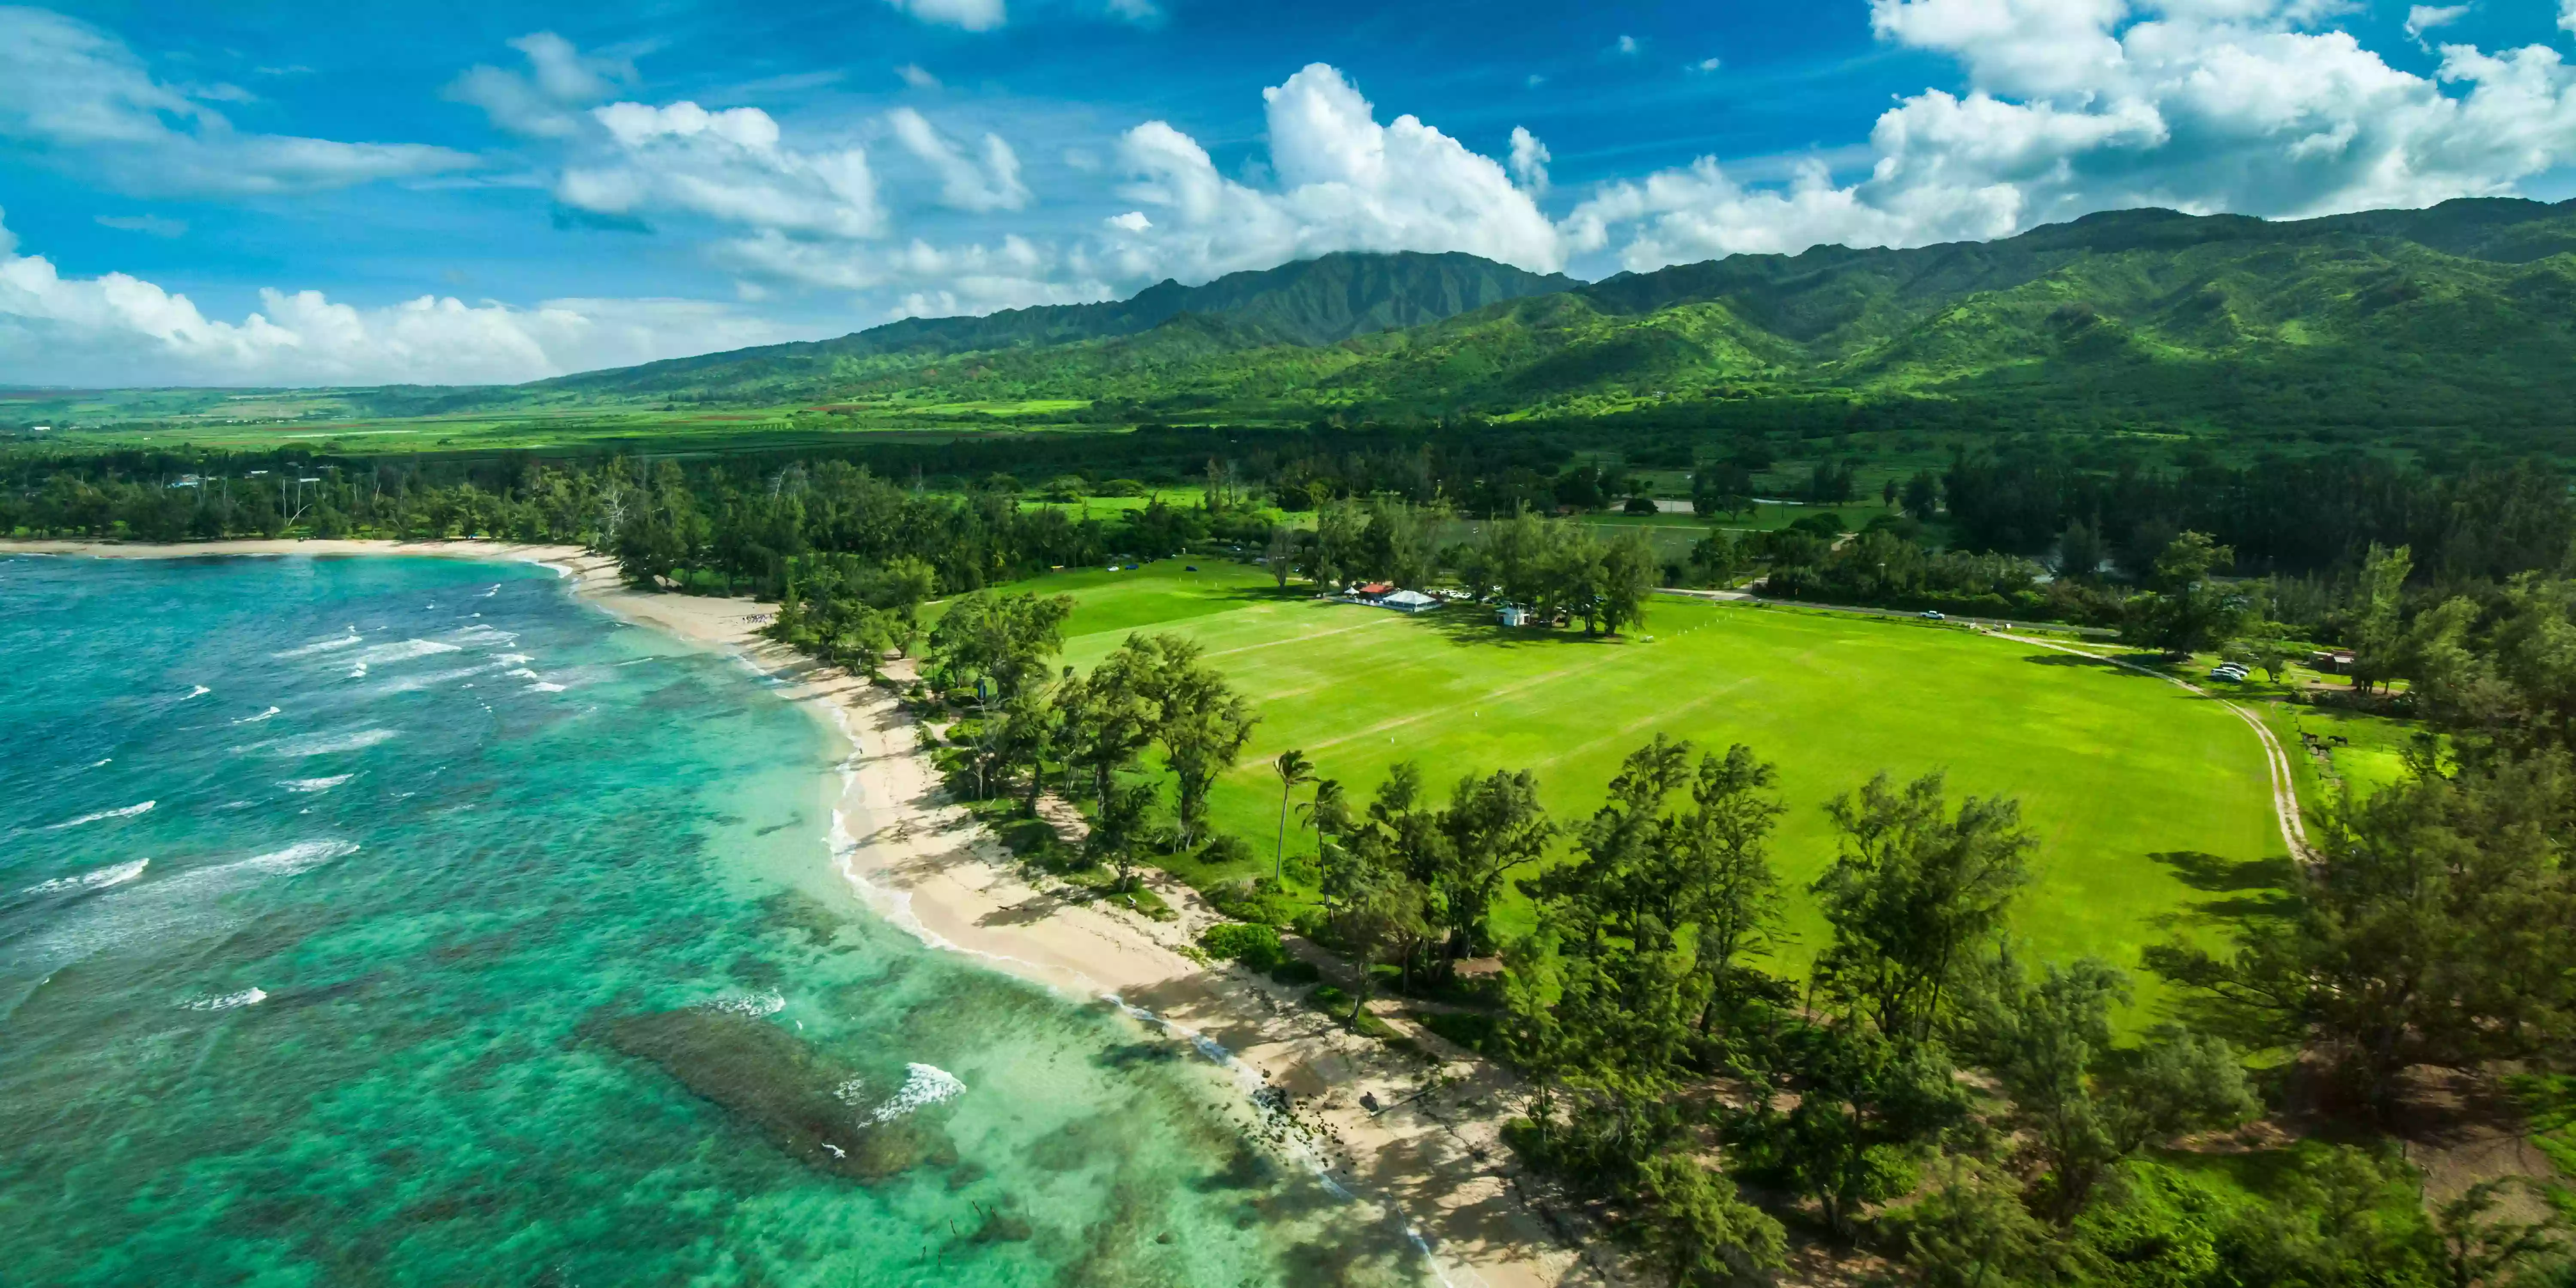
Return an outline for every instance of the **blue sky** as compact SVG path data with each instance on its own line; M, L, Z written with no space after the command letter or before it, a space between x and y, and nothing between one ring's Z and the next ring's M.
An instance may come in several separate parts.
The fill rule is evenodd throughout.
M2576 0L2476 0L2452 7L2299 0L1832 0L1819 4L1222 4L1192 0L873 0L764 9L693 4L360 6L266 0L156 2L0 9L0 382L292 384L509 380L750 343L841 334L898 317L1093 299L1339 249L1460 249L1583 278L1737 253L1994 237L2093 210L2149 204L2289 217L2487 194L2576 196Z

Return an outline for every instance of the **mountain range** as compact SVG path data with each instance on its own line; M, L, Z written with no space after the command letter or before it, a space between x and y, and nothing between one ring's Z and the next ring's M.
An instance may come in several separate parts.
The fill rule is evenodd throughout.
M911 319L829 341L750 349L554 379L506 391L512 401L604 400L742 404L1085 400L1127 418L1485 413L1585 414L1752 399L1941 400L2017 420L2148 426L2567 427L2576 395L2576 204L2472 198L2431 207L2288 221L2143 210L2099 214L1992 242L1733 257L1582 283L1458 254L1336 254L1187 287L1167 281L1122 302L1022 309L979 318Z

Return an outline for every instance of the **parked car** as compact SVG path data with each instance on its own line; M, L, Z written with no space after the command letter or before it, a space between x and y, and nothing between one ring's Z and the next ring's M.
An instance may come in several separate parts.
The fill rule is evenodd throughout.
M1925 610L1917 615L1924 620L1946 621L1946 614L1938 610Z

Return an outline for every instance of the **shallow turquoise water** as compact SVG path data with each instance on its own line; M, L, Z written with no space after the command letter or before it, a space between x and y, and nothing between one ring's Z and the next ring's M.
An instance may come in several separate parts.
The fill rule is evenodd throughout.
M417 559L120 562L19 558L0 566L0 1282L39 1284L1300 1284L1406 1281L1419 1272L1402 1239L1244 1140L1237 1105L1190 1050L1100 1006L1084 1006L931 951L864 912L827 865L819 731L745 668L609 621L539 570Z

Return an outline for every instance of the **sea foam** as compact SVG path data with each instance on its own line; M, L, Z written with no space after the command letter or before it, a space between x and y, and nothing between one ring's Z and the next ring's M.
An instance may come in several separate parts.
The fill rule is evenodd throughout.
M765 1016L777 1013L785 1008L786 1002L782 994L775 991L716 999L702 1004L705 1010L747 1016Z
M337 776L284 780L278 784L287 791L299 793L317 793L327 791L350 780L354 775L342 774Z
M321 733L297 736L233 749L237 751L257 750L280 758L297 758L364 750L400 736L396 730L377 728L343 733Z
M155 807L156 801L148 800L131 806L92 813L48 826L46 830L61 830L109 819L133 817L149 812Z
M261 989L254 987L246 990L221 996L202 996L179 1004L185 1009L199 1011L217 1011L258 1004L269 996Z
M322 639L301 646L276 653L271 656L282 658L296 658L353 646L362 643L364 639L353 631L342 636Z
M282 849L209 869L210 873L249 873L289 876L296 875L359 850L359 845L351 841L332 839L297 842Z
M460 651L458 645L425 639L410 639L368 648L354 658L355 664L360 667L410 660L431 655Z
M119 885L140 878L151 860L146 858L96 869L72 876L50 880L26 888L22 893L41 894L100 889Z
M236 724L263 722L279 714L282 709L276 706L271 706L262 712L237 719L230 723Z
M962 1081L946 1071L926 1063L909 1063L906 1081L893 1097L871 1115L873 1121L879 1123L889 1122L925 1107L955 1098L967 1089Z

